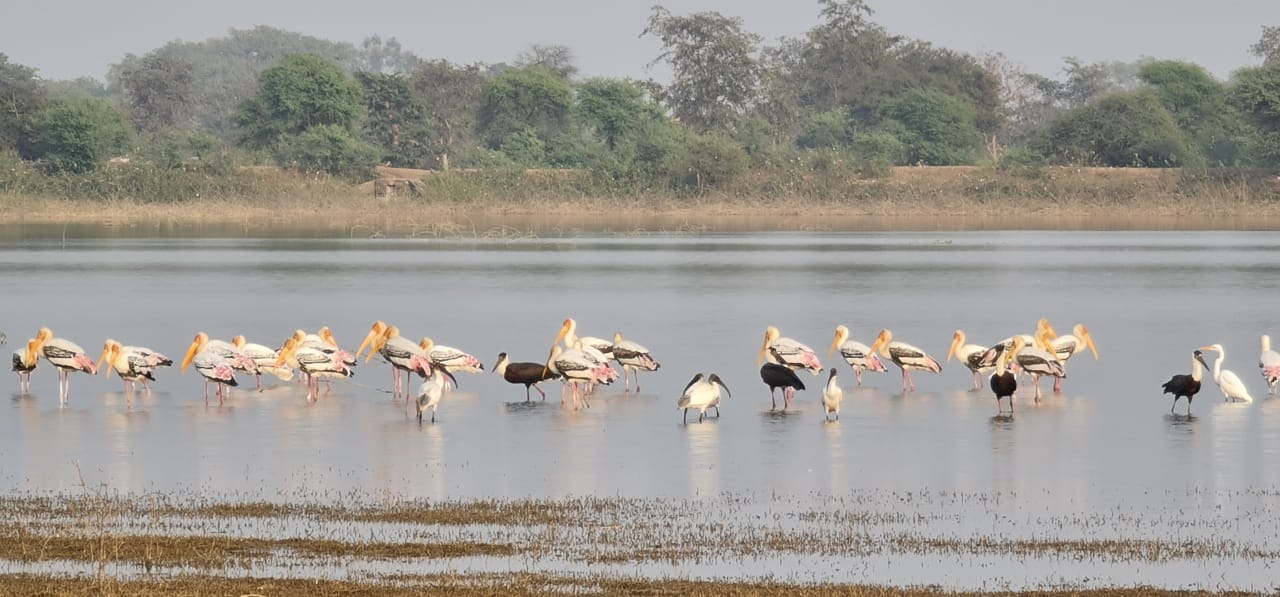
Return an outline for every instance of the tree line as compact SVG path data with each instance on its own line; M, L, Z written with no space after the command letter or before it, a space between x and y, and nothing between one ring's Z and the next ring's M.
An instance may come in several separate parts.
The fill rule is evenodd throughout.
M88 172L121 155L164 168L226 172L245 164L266 164L357 179L368 177L375 164L414 168L573 168L638 186L703 187L740 177L753 168L813 168L839 161L866 176L884 175L892 165L1011 165L1062 164L1129 167L1280 168L1280 27L1266 27L1250 50L1261 63L1239 69L1223 82L1192 62L1148 59L1130 63L1086 63L1068 57L1057 79L1027 72L999 52L975 56L892 33L878 24L865 0L817 0L818 22L801 36L766 45L737 18L710 11L680 16L654 5L641 34L661 42L653 64L667 64L673 74L669 83L605 77L580 78L568 47L535 45L510 63L462 65L418 57L404 50L395 38L369 37L359 45L328 41L263 26L200 42L172 42L142 56L127 55L110 69L105 80L48 81L0 53L0 151L48 172Z

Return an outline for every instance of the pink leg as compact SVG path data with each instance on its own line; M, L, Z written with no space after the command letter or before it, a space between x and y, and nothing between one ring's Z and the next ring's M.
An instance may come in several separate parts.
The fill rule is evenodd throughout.
M1055 380L1053 386L1055 393L1061 393L1062 389L1063 377L1055 377Z

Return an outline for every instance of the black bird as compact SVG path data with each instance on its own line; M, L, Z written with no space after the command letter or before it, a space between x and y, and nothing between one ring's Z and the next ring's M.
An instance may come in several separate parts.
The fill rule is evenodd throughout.
M1012 349L999 351L995 362L996 370L990 377L990 386L997 400L998 414L1003 414L1001 400L1005 397L1009 398L1010 415L1013 411L1013 397L1017 388L1017 376L1008 370L1008 366L1016 357L1017 352L1021 350L1023 341L1019 338L1014 340Z
M556 374L548 370L545 363L519 362L510 362L507 354L504 352L499 354L497 363L493 370L510 384L522 384L526 386L526 402L531 401L530 387L539 391L545 402L545 392L537 384L543 381L556 378Z
M760 370L761 379L771 389L771 410L776 409L776 401L775 392L777 388L784 388L784 411L787 409L797 390L804 390L805 386L793 370L785 366L774 363L765 363Z
M1174 395L1174 400L1170 413L1174 412L1179 397L1187 397L1187 415L1190 415L1191 402L1202 386L1201 380L1203 373L1202 364L1207 370L1208 366L1204 361L1202 353L1199 349L1193 352L1192 371L1191 375L1181 374L1172 376L1170 380L1162 385L1163 393L1169 393Z

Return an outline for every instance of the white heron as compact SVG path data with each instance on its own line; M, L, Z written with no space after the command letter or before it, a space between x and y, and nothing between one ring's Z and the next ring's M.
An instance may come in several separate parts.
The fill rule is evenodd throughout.
M1220 343L1207 346L1203 346L1198 350L1205 351L1214 351L1219 354L1213 366L1213 379L1219 387L1227 401L1237 401L1252 402L1253 399L1242 381L1233 371L1222 369L1222 364L1225 359L1225 350Z

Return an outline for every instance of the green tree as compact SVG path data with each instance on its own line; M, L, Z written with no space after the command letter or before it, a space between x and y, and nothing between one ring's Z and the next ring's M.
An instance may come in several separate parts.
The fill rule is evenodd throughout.
M1263 60L1263 65L1268 65L1280 63L1280 26L1263 26L1262 33L1258 42L1250 46L1250 52L1254 55Z
M94 98L106 99L111 97L111 93L103 82L90 77L80 77L72 80L46 81L44 85L50 97L56 100L64 101L71 100Z
M357 140L346 127L335 124L320 124L311 127L278 145L274 154L279 166L306 172L321 171L352 180L363 180L371 177L378 158L378 149Z
M186 129L194 125L194 90L193 67L189 62L161 54L153 54L137 59L130 54L117 71L118 81L123 93L124 103L136 128L141 131L152 132L164 129Z
M10 62L5 53L0 53L0 151L16 149L23 130L37 113L46 108L49 103L48 93L32 68Z
M531 131L544 142L568 124L573 101L573 92L569 83L552 71L541 67L527 67L510 70L486 82L480 96L477 127L485 141L490 147L499 148L506 142L509 135Z
M128 57L109 71L107 79L110 87L118 92L120 88L119 74L131 62L153 56L160 56L192 65L193 90L193 115L199 127L228 140L233 139L239 132L234 123L245 98L252 97L256 92L259 75L265 70L276 65L287 56L301 54L320 56L336 64L347 74L362 69L366 61L360 50L350 43L330 41L266 26L258 26L250 29L231 29L225 36L197 42L173 41L141 57Z
M668 171L675 185L681 187L701 188L724 185L732 182L746 172L748 165L748 157L743 149L729 139L718 135L692 135L679 150L669 155Z
M799 147L810 149L831 149L847 147L852 142L854 130L853 126L846 111L837 109L815 114L810 118L802 134L797 138L796 143Z
M1156 93L1150 90L1116 92L1099 98L1066 113L1051 124L1044 142L1044 154L1063 162L1116 167L1146 166L1151 167L1178 166L1188 158L1188 152L1174 116L1161 104Z
M19 149L24 158L39 161L52 171L85 172L94 169L107 158L120 155L129 149L132 138L132 130L125 115L105 99L84 99L58 103L36 116L28 126Z
M561 45L554 45L532 44L529 49L521 53L515 62L515 66L519 68L528 67L542 67L554 72L562 78L571 80L578 72L573 53L569 47Z
M1264 66L1243 69L1235 73L1229 93L1229 100L1248 120L1256 129L1253 151L1259 161L1273 167L1280 166L1280 63L1274 63Z
M671 84L662 90L661 98L670 108L678 120L698 131L726 130L748 109L754 99L759 76L759 67L756 57L760 36L743 31L742 19L726 17L716 12L704 12L678 18L661 6L654 6L643 35L654 35L663 43L663 50L653 63L668 62L673 72Z
M436 134L431 148L436 155L441 169L448 170L450 166L450 155L461 145L466 143L476 121L476 108L479 103L485 79L477 66L456 66L446 61L438 60L420 63L411 76L411 84L415 94L425 106L429 128Z
M260 77L258 92L244 103L237 118L237 124L245 131L241 141L250 148L268 148L289 136L299 134L314 126L330 125L351 131L362 110L362 96L360 86L349 78L333 63L321 57L309 55L294 55L284 58L278 65L264 71Z
M383 154L381 161L389 162L392 166L422 168L432 154L432 136L426 121L426 110L421 101L414 93L408 78L404 76L371 72L358 72L355 77L362 87L367 116L362 123L363 138L381 150Z
M1189 142L1203 157L1218 165L1232 165L1239 160L1243 128L1240 116L1228 103L1226 88L1199 65L1177 61L1152 61L1144 64L1139 71L1139 78L1156 91L1161 103L1173 116Z
M921 163L929 165L957 165L973 163L982 139L976 127L974 109L965 101L936 90L914 90L905 93L884 105L880 115L886 120L886 130L892 132L904 144L906 157L909 163Z
M632 82L618 79L594 78L584 82L577 88L577 113L582 124L604 141L609 150L616 150L619 144L635 138L654 123L665 120L661 107L649 98L644 88Z

